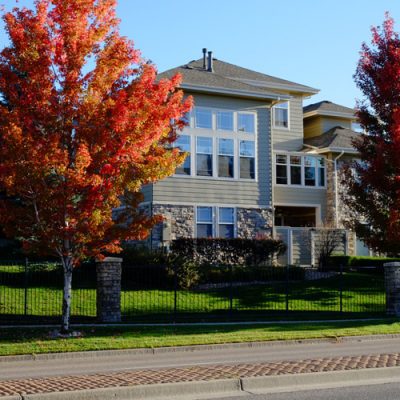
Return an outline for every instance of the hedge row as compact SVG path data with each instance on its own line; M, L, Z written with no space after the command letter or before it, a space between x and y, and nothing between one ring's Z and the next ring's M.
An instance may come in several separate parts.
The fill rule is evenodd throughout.
M340 268L341 265L345 269L354 268L371 267L375 267L375 270L379 271L383 271L383 264L391 262L400 262L400 258L377 257L357 256L331 256L329 259L329 266L332 268Z

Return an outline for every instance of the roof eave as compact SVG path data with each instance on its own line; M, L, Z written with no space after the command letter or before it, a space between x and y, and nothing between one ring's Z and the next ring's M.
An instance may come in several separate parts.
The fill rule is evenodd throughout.
M329 147L319 148L315 146L309 145L304 143L304 146L313 150L318 154L333 153L339 153L343 152L346 154L359 154L359 153L356 149L352 148L334 147Z
M283 100L289 100L291 97L288 95L279 94L264 92L266 93L261 93L242 90L236 89L231 89L216 87L211 87L198 85L194 85L182 83L180 86L181 89L195 92L204 93L208 93L226 95L239 97L246 98L268 100L274 100L278 101Z
M250 79L246 79L234 78L228 77L231 79L238 81L258 87L263 87L276 90L282 90L286 91L291 92L301 93L305 95L313 95L318 93L321 91L318 89L302 85L288 83L288 84L283 83L271 82L265 82L257 80Z
M314 111L310 111L303 114L303 119L308 118L314 116L326 116L343 118L355 120L356 118L355 114L342 112L329 111L321 110L312 110Z

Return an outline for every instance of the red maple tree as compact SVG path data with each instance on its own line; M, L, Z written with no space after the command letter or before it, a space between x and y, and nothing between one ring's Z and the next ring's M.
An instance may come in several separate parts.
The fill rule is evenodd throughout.
M346 174L346 182L349 189L345 199L352 213L350 224L367 244L376 251L394 254L399 254L400 250L400 41L399 34L394 31L394 20L387 14L382 27L372 27L372 42L370 46L363 44L360 58L355 76L356 83L366 99L358 103L357 116L366 133L360 139L355 141L354 145L360 154L360 161L355 163L353 171L349 169Z
M6 196L1 202L0 223L9 235L21 238L27 247L61 257L64 273L62 332L69 330L72 270L85 257L101 257L104 252L119 253L121 240L144 239L157 219L148 217L138 211L141 186L172 174L184 158L171 145L176 138L176 132L184 126L183 114L191 109L191 98L184 99L182 91L177 90L181 77L156 81L156 68L141 57L131 41L119 34L115 9L117 0L36 0L34 9L18 8L2 13L10 43L0 53L0 186Z

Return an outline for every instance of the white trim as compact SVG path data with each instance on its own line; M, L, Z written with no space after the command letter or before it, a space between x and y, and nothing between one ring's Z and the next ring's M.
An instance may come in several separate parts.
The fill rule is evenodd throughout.
M310 87L293 83L293 84L280 83L276 82L265 82L257 80L249 79L233 78L229 78L231 79L256 86L261 87L265 87L273 89L280 89L307 94L317 94L321 90Z
M189 178L231 181L258 182L258 115L256 111L252 111L232 109L205 107L198 106L198 109L209 110L212 116L212 124L211 128L188 127L182 131L181 135L190 137L191 175L179 174L173 174L171 177L187 179ZM219 139L229 139L234 141L234 177L218 177L218 166L219 152L218 147ZM197 153L197 139L199 137L211 139L212 143L212 176L197 175L197 154L206 154L204 153ZM240 141L247 141L254 142L254 179L248 178L240 178ZM232 112L233 116L233 130L216 130L217 111L228 112ZM245 114L254 116L254 132L237 131L238 114ZM192 126L196 126L196 107L192 111Z
M328 116L342 118L354 120L356 120L356 118L355 113L345 112L330 111L320 110L312 110L314 111L310 111L303 114L303 118L308 118L314 116Z
M236 96L240 97L260 99L267 100L277 100L288 99L291 97L286 95L282 94L277 95L272 93L265 92L261 93L235 89L230 89L218 87L212 87L206 86L185 84L181 84L179 87L186 90L190 91L205 93L212 93L226 95Z
M232 208L232 207L237 209L240 208L257 209L261 209L272 210L272 205L258 205L250 204L252 205L244 204L220 203L213 202L209 203L199 202L179 202L173 201L175 202L167 201L152 201L154 202L147 202L155 205L188 206L194 206L192 207L201 206L212 206Z
M194 213L195 217L194 220L194 228L193 230L194 234L195 239L198 237L197 230L197 224L203 224L212 225L212 238L220 238L219 233L219 225L233 225L233 238L237 238L237 207L233 206L205 205L197 204L194 208ZM222 208L229 208L233 209L233 223L219 223L219 210ZM204 207L211 208L211 222L198 222L198 207Z
M291 127L290 114L291 116L291 108L290 101L285 101L287 102L283 102L275 104L271 107L272 113L273 129L284 131L290 131ZM275 124L275 109L277 108L284 109L286 108L280 107L279 106L284 103L287 103L287 108L288 116L287 114L288 119L287 122L288 126L287 127L277 126Z
M272 164L273 168L272 178L273 182L273 186L291 188L321 189L326 191L327 187L327 158L323 156L317 157L311 153L288 152L286 151L274 151L273 156ZM315 166L316 174L315 179L316 185L312 186L305 185L305 168L304 157L324 158L324 186L318 186L319 171L320 167L317 165ZM290 156L296 156L301 157L301 185L297 184L293 184L289 183L291 179L290 168ZM286 156L286 163L287 184L276 183L276 166L280 165L284 166L285 164L276 164L276 155L282 155Z

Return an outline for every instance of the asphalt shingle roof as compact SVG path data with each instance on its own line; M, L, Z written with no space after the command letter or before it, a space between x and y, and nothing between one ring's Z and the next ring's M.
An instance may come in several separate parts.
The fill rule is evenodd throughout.
M183 84L200 86L205 87L244 91L258 93L277 93L277 90L286 90L295 92L312 93L317 93L316 89L254 71L244 68L213 58L213 72L209 72L203 68L203 59L192 61L187 64L166 71L159 74L157 78L169 78L178 73L182 74L183 80Z
M320 102L308 105L304 107L303 108L303 112L306 113L313 111L332 112L339 113L354 114L355 110L329 101L324 100Z
M304 144L315 147L320 148L339 148L344 149L355 150L352 144L352 140L360 136L360 134L347 128L344 128L340 126L337 126L332 128L323 134L315 137L304 139Z

